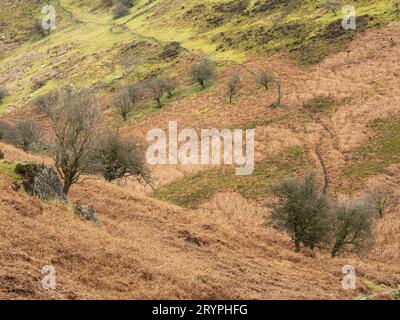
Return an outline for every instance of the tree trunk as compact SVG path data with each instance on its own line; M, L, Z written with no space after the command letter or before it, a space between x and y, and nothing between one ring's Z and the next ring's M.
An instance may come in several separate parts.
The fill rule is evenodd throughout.
M296 253L300 252L300 241L299 240L295 240L295 252L298 252Z
M67 196L69 192L72 185L72 182L68 181L64 181L63 191L66 196Z
M277 97L277 107L280 107L281 103L281 86L279 81L276 81L276 85Z

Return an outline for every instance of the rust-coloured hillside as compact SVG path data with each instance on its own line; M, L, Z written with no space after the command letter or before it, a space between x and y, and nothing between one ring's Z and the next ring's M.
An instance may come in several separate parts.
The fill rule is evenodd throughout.
M11 8L0 15L0 86L6 86L10 93L0 105L0 120L13 124L29 117L44 125L46 137L51 136L49 123L33 109L33 99L69 82L96 89L102 108L102 124L120 132L124 136L145 140L147 132L154 128L167 129L169 121L176 121L180 129L225 128L255 129L256 172L252 177L242 178L230 175L230 167L170 165L151 167L156 189L144 188L129 179L111 183L92 177L73 186L68 205L55 201L45 202L13 188L15 163L28 161L53 164L48 155L28 154L0 140L0 149L4 154L4 160L0 160L0 299L361 299L399 299L400 292L400 202L382 218L374 220L375 245L359 256L350 254L332 259L326 250L305 250L295 253L289 236L266 225L270 210L266 205L274 201L270 192L270 186L286 177L301 177L313 169L322 184L324 169L329 177L328 194L334 200L360 196L365 190L378 186L391 187L397 199L400 195L400 25L388 1L354 2L363 7L360 29L350 35L340 33L333 27L339 18L317 10L310 29L300 27L300 15L316 4L306 0L301 6L290 0L286 6L277 1L265 7L266 1L238 1L234 7L230 1L206 1L204 6L196 1L159 1L150 5L145 0L133 7L128 15L116 21L112 19L110 10L95 8L87 1L53 1L60 14L60 30L50 37L39 40L29 34L37 3L20 2L30 9L18 23L18 34L11 33L17 24L10 19ZM155 108L151 100L139 104L127 122L123 122L112 107L112 95L123 85L156 75L171 73L180 80L175 98L165 100L164 108ZM187 69L205 52L218 63L217 73L207 89L203 91L191 84L187 76ZM255 82L252 73L265 67L272 71L281 82L283 107L274 109L269 107L276 99L273 90L267 93ZM72 203L93 205L97 211L100 227L89 221L83 221L73 212ZM240 71L244 87L231 105L225 94L227 80ZM349 290L342 289L342 268L345 264L355 266L357 273L357 289ZM43 290L42 285L42 266L54 265L57 276L57 290ZM133 54L137 59L133 68L127 72L122 61L125 54ZM174 40L181 42L180 51L173 58L164 56ZM37 91L32 86L38 78L46 81ZM312 108L317 98L324 102L318 110ZM272 25L262 20L266 15L275 19ZM260 43L258 37L276 39ZM236 30L228 37L228 29ZM0 0L0 5L10 1Z

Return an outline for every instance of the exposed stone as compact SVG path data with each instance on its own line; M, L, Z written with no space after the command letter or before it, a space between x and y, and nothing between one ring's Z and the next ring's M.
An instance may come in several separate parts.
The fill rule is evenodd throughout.
M89 205L75 205L74 207L75 211L83 221L84 220L92 221L98 226L100 226L100 224L97 217L97 213L95 208L93 206Z
M25 163L21 163L16 165L15 172L21 179L16 185L16 189L22 186L26 192L32 195L37 197L42 200L47 200L58 199L67 202L66 196L63 191L63 186L59 176L54 169L44 164Z

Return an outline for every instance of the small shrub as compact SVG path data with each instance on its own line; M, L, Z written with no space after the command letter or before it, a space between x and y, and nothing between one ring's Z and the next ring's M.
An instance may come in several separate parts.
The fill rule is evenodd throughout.
M373 207L373 210L374 208L376 214L381 218L383 218L387 211L391 209L395 203L395 198L392 190L382 187L377 187L367 192L367 198Z
M166 93L167 93L169 98L172 98L175 91L178 85L177 79L173 77L166 77L162 79L164 88Z
M213 77L214 73L215 66L214 62L207 58L203 58L199 63L191 67L189 74L193 82L200 84L203 89L205 89L205 82Z
M236 74L230 78L227 84L227 95L229 99L229 101L232 105L233 100L233 97L237 95L239 92L241 88L242 83L241 78L239 74Z
M43 87L45 86L47 81L43 79L35 78L34 80L33 78L33 83L31 89L32 92L38 90Z
M334 212L335 220L335 233L333 245L331 251L331 256L333 257L347 252L354 253L360 253L372 244L373 240L372 227L373 208L369 202L364 199L363 200L349 201L344 202L338 205Z
M3 88L5 87L0 87L0 105L3 102L4 98L8 96L9 94L7 90L8 89Z
M107 134L98 140L89 158L90 160L90 164L88 168L88 173L98 174L102 175L108 182L132 176L136 178L140 182L144 184L151 184L152 182L150 174L145 161L144 151L143 147L136 143L134 140L125 138L119 135L111 134Z
M134 109L135 104L140 97L141 93L141 89L137 86L133 85L128 85L130 86L127 86L120 92L115 96L113 100L113 104L115 107L118 113L123 119L125 121L127 121L128 116L131 111L132 113L133 107Z
M163 106L161 102L161 98L163 97L165 90L165 85L163 80L159 79L151 79L145 82L145 86L147 90L150 94L153 100L154 99L157 103L157 107L160 108Z
M37 35L41 37L42 38L46 37L48 34L48 32L43 28L42 23L40 20L35 20L33 24L32 23L31 31L32 35Z
M13 145L21 149L26 152L30 151L32 147L36 144L36 145L40 144L41 140L42 131L41 127L37 123L30 119L26 119L28 120L23 120L19 122L13 127L12 127L4 133L3 139L8 143Z
M335 105L337 103L334 97L330 95L320 95L314 97L310 100L304 104L304 108L309 111L314 112L323 112L331 110Z
M264 69L265 70L261 70L258 72L251 72L255 78L258 83L265 88L266 91L269 91L270 84L273 83L275 78L274 77L272 73L268 70Z
M301 244L311 249L324 247L328 245L330 241L331 225L330 204L328 198L320 191L316 181L315 175L310 174L303 181L292 179L286 180L273 187L273 194L278 198L278 202L272 205L273 210L270 219L270 224L276 228L287 232L294 243L296 252L299 252Z
M114 19L118 19L129 14L129 7L125 5L122 3L117 3L113 9L112 14L113 12L113 17Z

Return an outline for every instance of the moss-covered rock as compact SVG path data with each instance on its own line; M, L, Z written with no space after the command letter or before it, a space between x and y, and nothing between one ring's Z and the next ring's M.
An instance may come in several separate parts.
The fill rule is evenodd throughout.
M26 192L43 200L47 200L58 199L66 203L66 197L63 191L63 186L61 181L58 175L54 169L44 164L26 163L18 163L15 168L15 173L20 179L16 186L18 190L18 188L23 187Z

